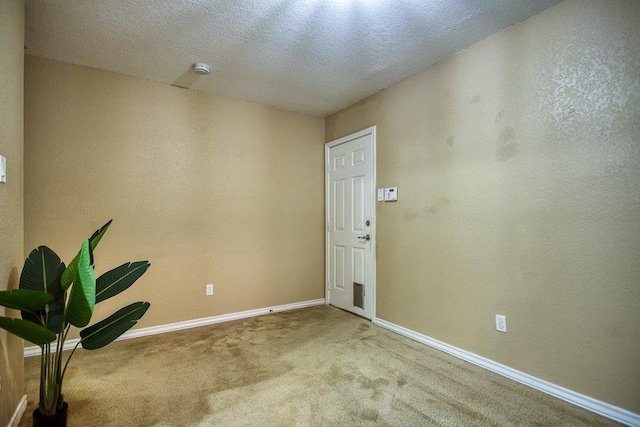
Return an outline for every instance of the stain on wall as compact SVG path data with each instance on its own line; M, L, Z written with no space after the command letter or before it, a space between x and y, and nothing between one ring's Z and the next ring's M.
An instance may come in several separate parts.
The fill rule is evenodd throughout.
M454 141L455 141L455 137L452 135L447 138L446 143L449 147L453 147Z
M515 156L519 153L519 149L517 144L515 142L515 130L511 127L506 127L500 132L499 139L496 150L496 159L500 161L505 161Z

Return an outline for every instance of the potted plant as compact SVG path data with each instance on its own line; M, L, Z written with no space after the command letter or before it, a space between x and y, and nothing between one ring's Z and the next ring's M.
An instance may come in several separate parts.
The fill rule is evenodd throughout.
M19 289L0 291L0 305L21 311L21 319L0 316L0 327L41 347L41 360L39 404L34 413L33 425L66 425L66 413L68 405L64 402L62 388L66 369L72 356L79 345L88 350L98 349L112 342L137 323L151 305L147 302L136 302L122 308L103 320L87 327L92 317L94 305L116 295L130 287L136 280L144 274L150 265L148 261L126 263L106 272L96 279L94 268L94 250L111 224L111 220L83 242L79 252L66 267L56 253L44 245L31 251L25 262L20 278ZM82 328L79 341L65 359L63 352L65 342L71 326Z

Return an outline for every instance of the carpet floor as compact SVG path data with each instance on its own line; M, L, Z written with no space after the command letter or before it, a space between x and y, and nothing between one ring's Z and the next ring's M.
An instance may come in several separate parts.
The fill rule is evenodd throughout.
M604 418L376 326L361 318L328 306L317 307L268 315L158 335L116 342L98 351L77 350L68 370L64 386L65 399L69 404L69 426L473 426L601 426L618 424ZM30 426L38 395L39 356L25 359L26 392L29 404L19 426Z

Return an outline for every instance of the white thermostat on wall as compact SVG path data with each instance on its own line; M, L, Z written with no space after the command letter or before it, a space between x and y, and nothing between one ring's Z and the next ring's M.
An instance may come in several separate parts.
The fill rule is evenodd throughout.
M397 201L398 199L397 191L397 187L391 187L389 188L385 188L385 201Z
M6 159L5 157L0 155L0 183L6 183Z

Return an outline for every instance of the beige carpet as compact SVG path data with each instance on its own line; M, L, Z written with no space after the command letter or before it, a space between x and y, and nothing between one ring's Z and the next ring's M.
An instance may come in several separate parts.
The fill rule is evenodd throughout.
M395 426L546 426L616 425L606 419L378 327L365 320L331 307L321 306L312 308L242 320L114 343L109 347L93 352L79 350L74 357L65 384L65 396L70 405L69 426L355 426L372 425ZM29 426L37 398L38 356L25 360L29 406L20 426Z

